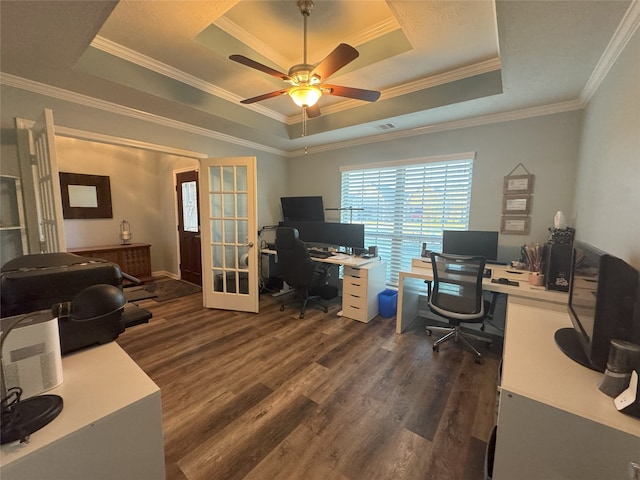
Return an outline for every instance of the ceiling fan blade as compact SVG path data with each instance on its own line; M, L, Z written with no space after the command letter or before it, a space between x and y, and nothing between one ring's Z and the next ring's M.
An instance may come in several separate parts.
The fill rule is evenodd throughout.
M350 98L371 102L374 102L378 100L380 96L380 92L376 91L340 86L322 84L323 93L325 93L325 89L330 90L326 93L333 95Z
M306 108L307 116L308 118L312 118L319 117L321 114L318 103L317 103L312 106Z
M319 76L321 80L325 80L334 73L352 61L356 59L359 55L358 51L350 45L342 43L335 48L332 52L315 67L311 74Z
M273 76L282 80L287 81L291 79L287 74L278 71L242 55L235 54L230 56L229 55L229 59L244 65L258 70Z
M247 99L241 101L240 103L245 104L250 104L271 98L278 96L283 95L288 93L288 89L283 89L285 90L281 90L268 93Z

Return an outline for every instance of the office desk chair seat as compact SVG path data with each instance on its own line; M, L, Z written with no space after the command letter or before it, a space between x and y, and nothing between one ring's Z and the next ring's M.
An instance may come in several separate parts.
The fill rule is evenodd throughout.
M431 335L433 331L446 334L433 343L433 350L437 352L441 344L451 339L464 344L473 352L477 363L481 363L482 355L471 343L468 339L474 339L485 343L487 347L491 347L491 340L486 337L462 331L461 324L466 323L483 323L492 313L492 303L483 299L482 283L485 261L485 257L474 257L454 255L448 255L432 252L431 257L434 281L429 298L429 306L432 312L445 318L451 327L431 326L426 326L426 335Z
M325 313L329 312L328 308L322 301L337 297L337 288L327 284L328 265L313 261L304 242L299 239L298 229L286 227L277 227L276 232L276 242L277 260L282 273L283 279L294 291L297 298L296 302L302 302L299 318L304 318L307 305L311 302L318 303ZM279 308L282 312L285 307L284 301Z

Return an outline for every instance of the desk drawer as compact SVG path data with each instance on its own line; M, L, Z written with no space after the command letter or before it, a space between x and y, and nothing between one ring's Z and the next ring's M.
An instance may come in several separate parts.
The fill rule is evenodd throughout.
M368 299L366 296L362 296L350 294L345 294L343 291L343 308L348 305L352 307L361 309L366 311L368 304Z
M368 287L368 283L366 279L350 277L345 276L343 279L343 294L346 295L350 294L365 297L367 296Z
M343 316L362 322L367 323L369 319L366 317L368 317L366 308L361 308L344 302L344 296L343 299Z
M351 276L349 277L368 279L368 268L355 267L349 266L345 266L343 272L344 277Z

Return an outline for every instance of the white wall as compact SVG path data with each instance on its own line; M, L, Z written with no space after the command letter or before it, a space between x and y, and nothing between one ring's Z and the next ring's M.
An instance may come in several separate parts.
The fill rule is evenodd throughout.
M521 162L535 178L531 219L531 230L529 236L499 235L499 260L508 261L519 258L519 246L526 243L547 241L548 228L553 226L553 217L559 209L568 215L572 207L581 115L578 110L559 114L447 131L303 156L289 160L288 195L323 195L325 207L340 207L340 166L427 157L448 154L475 151L470 220L470 230L500 230L504 177ZM519 168L516 173L525 173Z
M576 233L577 238L619 257L640 269L640 31L638 29L589 103L585 113L578 168L575 203Z
M133 236L132 243L151 243L152 270L177 273L176 212L176 206L173 193L173 169L189 166L198 167L198 161L134 148L110 145L63 137L56 137L56 147L60 172L66 172L108 176L110 179L113 219L70 219L64 221L67 248L109 245L120 243L120 224L124 219L130 223Z

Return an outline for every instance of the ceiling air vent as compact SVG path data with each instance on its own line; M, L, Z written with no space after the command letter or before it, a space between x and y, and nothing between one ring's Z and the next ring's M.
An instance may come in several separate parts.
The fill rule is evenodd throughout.
M374 127L375 129L380 131L384 131L397 128L395 124L391 123L385 123L387 124L382 124Z

